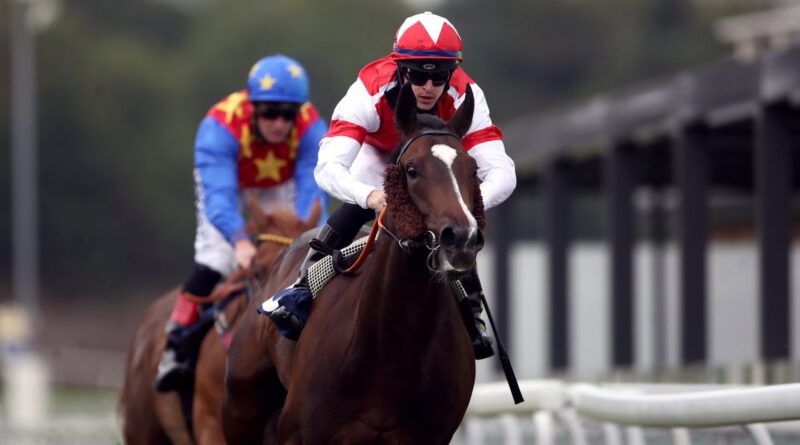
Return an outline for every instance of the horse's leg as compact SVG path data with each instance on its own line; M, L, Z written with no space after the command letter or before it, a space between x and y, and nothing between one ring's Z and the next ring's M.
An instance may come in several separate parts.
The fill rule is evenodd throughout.
M192 445L193 441L186 423L182 410L180 397L177 392L156 392L154 394L154 403L156 414L170 439L172 444L177 445Z
M279 441L277 433L277 426L280 415L281 410L277 409L272 413L264 430L261 445L291 445L292 442L283 441L283 442Z
M222 427L221 411L224 394L224 382L226 350L216 331L212 330L206 337L202 344L196 369L196 376L193 411L195 438L198 445L216 445L225 443Z
M170 445L171 443L154 412L153 392L151 388L153 373L145 372L140 365L132 360L136 353L132 350L129 356L125 380L119 407L123 426L123 434L127 445ZM146 348L150 341L144 339L137 335L131 348ZM156 331L152 336L158 336Z
M129 349L126 365L125 378L119 406L123 424L123 433L126 443L130 445L167 445L172 444L155 410L155 392L152 385L164 340L163 329L178 292L173 290L159 298L149 307L136 330Z
M225 438L229 444L262 444L265 433L269 435L268 421L282 405L286 393L277 377L277 373L268 354L265 331L262 325L268 319L259 315L255 311L247 310L234 336L228 355L222 418Z

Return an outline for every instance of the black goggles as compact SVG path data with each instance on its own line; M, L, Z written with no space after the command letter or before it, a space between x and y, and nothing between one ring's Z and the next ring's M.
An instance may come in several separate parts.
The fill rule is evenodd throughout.
M271 104L258 106L256 109L256 115L261 118L269 120L273 120L280 117L287 121L294 121L298 115L299 107L297 104L290 103L286 104Z
M425 71L406 68L405 71L405 75L411 84L417 86L423 86L430 80L433 86L438 87L444 85L450 78L452 72L448 70Z

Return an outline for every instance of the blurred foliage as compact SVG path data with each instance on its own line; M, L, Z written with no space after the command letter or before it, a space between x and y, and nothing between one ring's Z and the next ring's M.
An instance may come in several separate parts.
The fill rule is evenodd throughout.
M312 100L327 117L364 64L389 52L393 34L405 16L416 13L400 2L360 0L329 1L251 0L203 1L198 8L179 8L153 0L63 0L63 16L37 36L40 174L40 219L42 276L52 296L108 295L126 286L166 287L181 282L191 266L194 219L192 181L192 148L196 126L211 104L230 92L244 87L247 72L255 59L280 51L304 62L312 81ZM531 1L526 0L450 0L437 12L451 19L465 40L465 68L487 93L496 121L503 122L644 78L677 71L723 56L725 49L712 39L710 23L719 16L753 7L753 1L707 2L680 0ZM0 71L0 140L9 141L9 69ZM10 194L0 194L0 251L10 252ZM10 45L7 1L0 1L0 66L8 67ZM9 143L0 152L0 189L9 190ZM10 254L0 257L0 281L9 281Z

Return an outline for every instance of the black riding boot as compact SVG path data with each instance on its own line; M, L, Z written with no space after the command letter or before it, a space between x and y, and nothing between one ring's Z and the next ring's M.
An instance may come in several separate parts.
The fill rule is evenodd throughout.
M165 330L167 342L157 369L157 374L154 385L158 391L165 392L177 390L181 387L192 382L201 344L206 334L213 325L213 317L201 317L189 325L181 325L174 321L168 321ZM205 310L206 305L200 307Z
M481 318L481 314L483 310L481 298L483 291L476 271L474 268L469 275L459 280L466 294L466 300L460 302L467 329L473 342L473 347L476 360L483 359L494 355L493 341L486 331L486 324Z
M155 388L161 392L175 391L193 373L193 368L187 355L183 353L181 346L182 340L184 330L193 325L183 326L173 321L168 321L165 330L167 342L157 369L157 373L154 384Z
M200 343L205 334L210 327L208 321L197 320L184 324L171 319L167 323L165 329L167 340L166 345L159 363L154 385L157 390L164 392L177 390L191 380L199 349ZM187 294L193 297L208 296L222 277L220 273L206 266L200 264L196 264L189 278L184 285L182 295Z
M343 238L329 225L325 224L321 229L318 235L309 243L310 248L301 266L299 276L297 280L289 286L274 296L272 300L276 302L285 296L311 292L308 283L308 271L311 266L321 259L330 254L332 250L342 247ZM299 333L305 323L282 304L268 314L269 318L282 330Z

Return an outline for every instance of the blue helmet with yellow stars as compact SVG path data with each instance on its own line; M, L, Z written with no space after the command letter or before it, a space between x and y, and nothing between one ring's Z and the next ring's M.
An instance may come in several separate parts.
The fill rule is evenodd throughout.
M282 54L277 54L262 58L252 66L248 76L247 87L251 102L257 102L265 101L270 102L288 102L303 103L309 101L309 84L307 74L301 64L295 60Z

